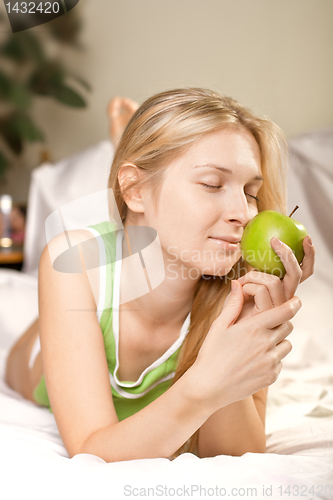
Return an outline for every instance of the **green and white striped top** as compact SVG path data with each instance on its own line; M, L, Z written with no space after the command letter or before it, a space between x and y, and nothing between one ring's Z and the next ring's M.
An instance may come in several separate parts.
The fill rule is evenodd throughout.
M119 363L119 316L120 282L122 263L122 244L124 236L124 230L116 230L116 225L109 221L86 227L96 238L99 245L100 271L99 303L96 312L103 336L113 400L116 412L120 421L134 414L152 402L169 388L174 375L180 348L189 330L190 322L190 311L188 314L181 329L179 337L163 355L144 370L136 381L119 381L117 374ZM46 389L44 375L34 392L34 398L36 402L51 409Z

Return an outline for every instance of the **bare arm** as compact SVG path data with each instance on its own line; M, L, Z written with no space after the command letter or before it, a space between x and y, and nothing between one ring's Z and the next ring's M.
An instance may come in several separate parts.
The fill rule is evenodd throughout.
M228 455L239 456L247 452L260 453L264 453L266 443L265 430L252 396L243 400L235 402L215 412L202 426L199 431L198 446L198 455L200 458L221 455Z
M265 429L266 408L267 401L268 387L266 387L255 393L254 393L252 397L261 420L264 427Z
M215 409L206 404L201 404L201 400L194 394L195 382L193 370L189 370L166 392L145 408L119 423L114 407L102 333L96 317L96 306L86 273L60 273L53 269L47 246L41 256L39 271L39 290L40 332L44 372L49 398L61 437L70 456L80 453L94 454L109 462L142 458L169 457L200 427ZM57 254L67 249L66 239L59 237L53 244L53 251ZM72 231L71 240L84 241L82 231L79 233Z
M190 369L182 377L163 394L143 409L122 421L99 429L86 440L80 450L81 453L88 453L97 455L109 462L136 459L170 457L206 420L212 412L189 392L189 388L192 384Z

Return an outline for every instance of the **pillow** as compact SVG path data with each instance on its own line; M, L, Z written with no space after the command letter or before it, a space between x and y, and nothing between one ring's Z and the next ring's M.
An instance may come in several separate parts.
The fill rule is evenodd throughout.
M315 273L322 280L331 283L329 269L333 271L333 164L333 126L306 133L289 141L290 153L290 164L288 184L288 213L290 213L297 204L299 208L292 217L305 225L312 239L317 252Z
M107 189L107 183L113 156L113 147L110 141L103 141L90 148L63 160L55 164L45 163L32 171L28 200L28 206L26 228L26 236L24 246L24 263L22 271L37 278L40 255L47 242L45 232L45 221L50 214L64 205L90 194ZM84 214L75 213L75 223L82 227L86 225Z
M290 165L288 179L288 215L297 204L299 208L291 217L305 225L312 239L316 252L314 274L307 280L299 285L296 295L300 297L302 302L302 308L292 321L294 329L290 337L294 349L283 361L284 366L309 366L321 362L333 363L333 289L332 285L333 261L333 126L308 132L289 140L290 154Z

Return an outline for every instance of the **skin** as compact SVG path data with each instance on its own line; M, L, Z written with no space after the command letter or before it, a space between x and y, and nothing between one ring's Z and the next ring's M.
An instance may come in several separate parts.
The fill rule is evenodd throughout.
M169 166L158 202L157 211L153 207L150 189L132 190L125 200L130 210L125 225L146 225L157 229L162 249L167 276L159 287L131 302L130 309L126 303L119 309L125 319L130 314L129 328L139 325L144 348L149 349L153 342L164 346L162 352L173 343L185 318L190 310L196 281L190 271L194 269L203 274L226 274L240 257L240 249L233 252L221 251L209 236L242 236L245 225L257 212L256 202L253 197L257 195L261 184L250 180L256 175L261 175L258 145L250 133L241 128L240 130L224 130L207 135ZM201 414L202 400L198 407L199 416L191 431L186 430L188 412L184 410L184 417L177 417L176 422L182 421L178 432L190 433L199 427L199 456L213 456L217 454L241 454L247 451L264 451L264 421L267 389L262 389L229 405L220 401L221 409L207 405L207 414ZM244 328L237 327L241 322L253 320L259 314L277 307L293 296L299 283L312 274L314 262L314 249L306 238L304 242L305 257L301 269L284 244L277 251L287 271L283 280L253 270L237 282L242 292L242 306L233 322L236 328L235 334L244 335ZM90 422L88 408L93 408L102 401L107 401L99 417L93 412L90 418L102 431L93 433L81 450L99 450L100 442L109 437L106 430L111 418L116 422L112 400L107 400L109 386L107 367L103 365L103 344L87 347L87 357L90 361L89 370L82 371L79 378L86 388L94 375L100 384L94 383L94 400L84 401L83 392L76 404L82 415L86 415L86 427L82 435L88 436L93 432L87 422ZM131 430L130 422L135 422L136 431L151 415L162 415L159 410L168 399L166 407L183 405L183 399L178 400L177 387L191 379L183 389L193 385L193 376L202 371L203 359L213 359L217 347L209 339L203 352L209 352L209 356L202 354L194 370L164 395L139 413L147 417L139 421L137 414L116 425L118 432L114 432L112 439L120 438L122 428L126 437ZM64 280L71 277L53 277L52 265L46 262L47 256L40 259L46 270L41 273L42 309L54 302L64 288ZM44 314L42 327L45 345L55 353L56 345L51 345L52 329L56 328L60 312L56 307L52 313ZM135 165L123 165L119 175L120 186L128 175L141 175ZM74 454L83 438L73 432L67 447ZM213 168L193 168L204 164L217 164L231 169L229 176ZM130 279L125 259L121 279L121 295ZM55 415L61 415L61 402L50 387ZM279 361L291 350L283 335L279 341L281 345ZM57 423L63 437L68 432L65 417L58 416ZM164 456L161 450L150 450L146 448L144 457ZM85 344L84 329L88 330L89 323L86 319L80 332L83 346ZM120 362L126 358L126 340L120 348ZM121 326L122 338L130 340L130 330ZM83 277L77 278L77 293L85 287ZM92 314L89 330L99 332ZM119 449L107 446L107 451L97 453L110 459L110 449ZM69 340L59 335L59 350ZM127 371L126 363L123 370L123 379L131 380ZM92 298L85 297L87 310L92 307ZM59 365L55 364L48 373L59 371ZM213 190L201 184L222 186ZM66 316L67 328L71 327L71 318ZM75 394L70 394L67 401L73 401ZM150 356L158 357L151 347ZM164 432L163 427L155 432L159 435ZM150 424L152 433L156 418ZM141 372L143 368L138 365L134 368ZM51 358L45 352L46 359L51 363ZM183 442L181 434L176 443ZM248 349L244 343L244 356ZM94 349L100 353L93 357ZM68 344L66 351L73 352ZM50 291L50 281L55 287ZM165 448L167 457L171 450ZM222 353L227 344L220 347ZM145 435L137 431L135 436ZM236 388L237 382L235 373L234 382ZM92 341L87 337L87 345ZM172 270L167 266L171 262ZM176 432L173 439L177 440Z
M153 227L157 231L163 252L166 274L166 278L158 288L132 302L131 306L145 316L149 315L151 321L170 321L170 313L180 322L184 320L190 308L196 283L202 274L223 276L228 273L241 256L239 245L236 251L226 251L210 238L214 236L236 236L241 239L243 229L250 219L258 213L256 200L252 197L257 195L263 181L252 181L253 176L261 175L259 148L252 135L243 129L236 132L230 129L208 134L170 165L159 197L157 210L155 210L149 189L132 192L131 198L125 199L130 211L125 226L138 225ZM124 166L119 175L120 185L124 182L126 176L137 174L135 165ZM224 174L214 167L200 167L209 164L224 166L232 170L232 174ZM216 186L223 184L223 188L207 188L204 184Z
M111 141L116 149L125 128L127 124L131 117L138 108L138 104L134 101L128 98L116 96L109 103L107 109L107 113L109 120L109 133Z

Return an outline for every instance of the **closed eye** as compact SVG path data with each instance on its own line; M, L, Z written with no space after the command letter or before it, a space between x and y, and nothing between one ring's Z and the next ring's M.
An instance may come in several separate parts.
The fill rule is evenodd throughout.
M216 186L204 184L200 184L203 186L210 189L218 189L222 187L223 186ZM254 198L258 203L259 201L259 200L256 196L245 193L246 195L252 197L250 198Z
M204 184L200 184L205 187L215 189L213 188L217 189L223 187L221 186L216 186Z

